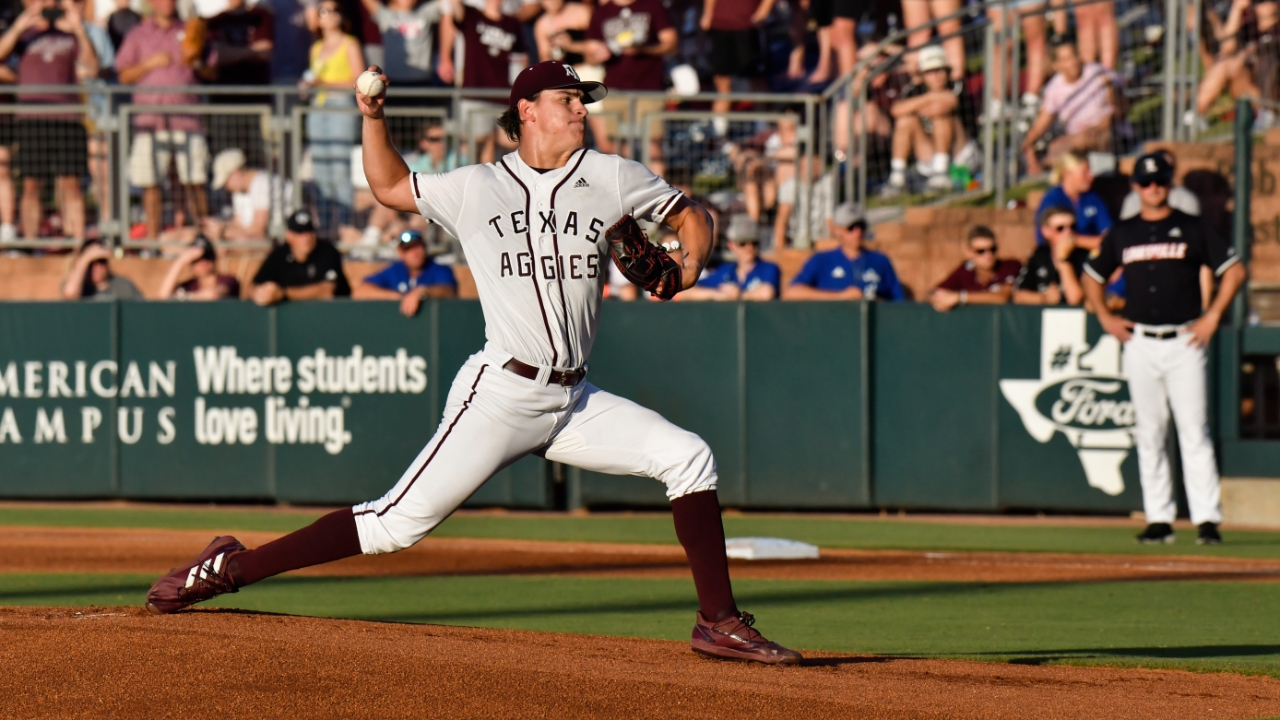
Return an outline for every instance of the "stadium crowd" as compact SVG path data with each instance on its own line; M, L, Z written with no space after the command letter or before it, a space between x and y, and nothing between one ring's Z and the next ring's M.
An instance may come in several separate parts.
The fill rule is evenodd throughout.
M87 103L90 112L0 114L0 242L63 236L84 243L62 289L65 296L125 296L127 280L110 275L107 247L95 240L111 219L109 152L93 130L115 102L91 91L103 85L137 86L125 165L129 195L140 197L139 210L125 219L130 238L194 245L178 257L162 296L235 297L238 289L203 266L209 255L283 235L263 269L282 253L299 264L330 256L408 262L389 287L362 282L349 290L341 274L315 296L432 296L444 290L433 280L465 257L437 228L379 206L361 183L358 121L349 87L364 66L381 65L397 88L506 89L514 72L539 59L559 59L621 91L729 91L816 92L854 69L860 59L886 61L869 77L869 104L853 122L886 162L871 175L884 197L963 190L980 173L983 69L972 51L975 26L1008 21L999 7L982 13L971 0L892 0L870 3L823 0L385 0L18 0L0 16L0 82L22 85L86 85L86 95L15 90L14 101L30 106ZM1037 215L1037 239L1047 250L1028 260L1039 277L1060 276L1054 292L995 260L994 238L975 229L968 260L930 298L940 310L962 302L1023 301L1075 298L1063 270L1077 251L1096 247L1102 217L1079 213L1069 243L1044 211L1092 207L1078 170L1090 154L1130 150L1126 110L1116 6L1141 7L1132 0L1085 2L1069 8L1033 1L1012 3L1023 40L1015 114L1024 124L1022 161L1030 174L1055 166L1055 187ZM905 299L907 295L887 257L862 246L870 228L849 206L815 217L816 232L837 246L814 255L790 284L761 255L793 244L801 174L819 172L801 156L797 119L738 121L729 111L753 105L719 100L701 106L711 115L697 149L689 146L695 133L649 123L647 149L627 148L714 210L728 253L688 299ZM1203 3L1205 75L1194 121L1202 123L1216 101L1262 87L1262 97L1275 96L1275 2ZM464 96L459 117L443 118L453 107L426 97L391 97L389 106L423 109L405 125L402 146L414 171L438 172L492 159L512 146L492 123L501 106L490 96ZM272 95L198 94L199 86L295 87L306 104L304 170L284 178L269 167L260 117L199 111L203 97L210 106L268 101ZM631 112L626 98L608 98L591 110L589 144L603 151L622 151L618 118ZM260 302L311 295L263 277L244 293ZM833 167L847 160L839 113L828 128ZM697 176L717 157L730 180L709 188ZM651 95L635 101L638 115L664 109L668 101ZM1008 47L995 50L996 79L1014 56ZM637 295L615 278L609 294L626 299ZM906 26L904 46L878 42ZM298 233L317 236L312 251L298 245ZM193 93L146 89L190 86ZM705 167L688 168L690 153Z

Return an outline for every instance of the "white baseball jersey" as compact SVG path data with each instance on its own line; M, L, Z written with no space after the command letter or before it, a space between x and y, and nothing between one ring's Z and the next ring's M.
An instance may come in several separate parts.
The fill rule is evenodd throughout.
M491 164L469 166L438 175L416 173L410 176L416 203L424 218L439 225L461 241L475 279L486 322L486 338L525 363L572 370L587 362L596 335L603 282L611 262L604 232L625 214L660 223L684 195L636 161L583 149L574 152L564 167L544 172L531 169L515 151Z
M443 175L413 174L410 179L420 212L462 241L485 314L488 345L466 362L453 381L438 430L392 489L381 498L352 508L364 553L396 552L424 538L495 472L533 451L550 460L608 474L648 476L665 484L669 499L715 489L718 477L712 452L701 438L672 424L657 413L595 387L588 378L571 387L547 383L547 368L576 369L586 363L596 335L602 290L611 261L604 232L625 214L661 222L683 195L635 161L578 149L564 167L540 174L513 153L492 164L465 167ZM511 356L544 370L539 379L529 379L504 369Z

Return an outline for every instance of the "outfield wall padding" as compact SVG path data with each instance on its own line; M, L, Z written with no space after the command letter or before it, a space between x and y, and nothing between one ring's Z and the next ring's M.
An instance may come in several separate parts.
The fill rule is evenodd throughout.
M1135 456L1125 423L1128 386L1106 368L1116 357L1094 321L1079 312L1010 306L964 307L944 315L923 304L825 303L610 303L605 303L588 379L602 388L646 405L707 440L717 455L722 503L743 508L996 510L1005 508L1121 512L1140 508ZM350 503L378 497L394 484L435 431L455 372L484 342L483 313L475 301L432 300L413 318L402 317L395 303L335 301L260 308L248 303L0 303L0 496L10 498L109 498L277 501L312 504ZM665 488L654 480L556 468L532 455L499 472L468 501L473 506L552 508L560 495L567 506L663 506ZM1272 443L1225 438L1223 466L1260 470L1278 453ZM1244 333L1247 347L1280 346L1270 335Z

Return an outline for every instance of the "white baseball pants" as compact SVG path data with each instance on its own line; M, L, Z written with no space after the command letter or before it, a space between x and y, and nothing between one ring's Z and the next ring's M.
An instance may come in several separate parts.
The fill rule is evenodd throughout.
M1172 523L1177 513L1166 441L1171 408L1181 452L1184 483L1193 524L1221 522L1219 477L1208 424L1206 384L1206 351L1187 343L1190 336L1183 334L1167 339L1145 337L1141 331L1164 332L1175 328L1171 326L1149 326L1137 325L1131 340L1124 347L1124 368L1135 413L1134 437L1137 448L1145 515L1148 523Z
M670 500L695 492L716 489L717 477L713 453L701 438L670 423L659 414L583 381L573 388L544 384L512 374L501 367L511 356L489 345L466 362L455 377L438 430L389 493L380 499L353 507L363 553L372 554L394 552L413 546L443 521L492 475L532 451L545 450L546 459L608 474L647 476L665 482Z

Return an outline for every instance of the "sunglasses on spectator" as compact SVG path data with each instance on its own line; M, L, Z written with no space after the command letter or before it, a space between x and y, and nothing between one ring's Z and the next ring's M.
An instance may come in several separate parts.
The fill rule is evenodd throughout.
M326 16L332 14L338 14L338 9L335 7L320 7L317 13L321 16Z
M442 142L444 139L444 135L428 135L423 138L426 142Z
M1162 179L1149 179L1142 181L1135 181L1135 184L1142 188L1147 188L1153 185L1157 185L1166 188L1170 186L1170 182Z
M1048 226L1049 229L1055 232L1062 232L1070 230L1074 232L1077 226L1074 222L1069 224Z
M995 245L989 247L973 248L972 251L977 255L991 254L995 254L997 250Z

